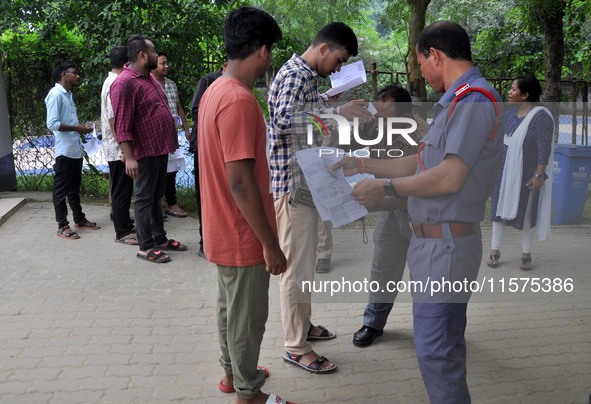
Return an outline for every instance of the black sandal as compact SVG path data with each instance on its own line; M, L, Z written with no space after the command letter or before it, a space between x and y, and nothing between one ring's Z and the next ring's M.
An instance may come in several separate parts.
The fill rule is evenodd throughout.
M521 260L522 264L521 266L520 264L520 269L523 271L528 271L532 269L532 262L531 255L527 256L522 256Z
M71 240L79 239L80 237L77 233L72 230L69 226L64 226L57 231L56 236L66 239Z

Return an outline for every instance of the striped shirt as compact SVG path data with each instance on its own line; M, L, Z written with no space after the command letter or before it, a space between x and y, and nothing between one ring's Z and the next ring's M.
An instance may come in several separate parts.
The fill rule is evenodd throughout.
M177 109L177 105L179 102L178 88L174 81L164 76L165 81L165 85L164 85L163 89L166 95L168 103L168 106L172 115L178 115Z
M168 104L166 96L160 85L152 75L144 75L126 66L111 86L111 98L114 114L116 136L118 143L131 142L135 156L137 160L147 157L161 156L175 151L178 147L178 140L175 125Z
M274 199L277 200L287 193L302 185L303 176L294 158L296 139L292 139L292 132L293 122L297 115L296 111L301 107L311 108L310 104L320 103L329 100L327 95L318 93L317 85L318 73L299 56L295 53L282 67L277 74L270 87L268 100L270 121L269 126L270 168Z

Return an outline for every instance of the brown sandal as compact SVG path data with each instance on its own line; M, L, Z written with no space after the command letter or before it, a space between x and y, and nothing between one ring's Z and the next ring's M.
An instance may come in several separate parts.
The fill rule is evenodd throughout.
M500 251L496 250L491 250L491 255L490 253L489 259L487 263L487 266L491 268L494 268L498 267L499 263L500 255L501 257ZM496 254L494 253L495 251L496 253Z
M64 226L57 231L56 236L66 239L71 240L79 239L80 237L77 233L72 230L69 226Z

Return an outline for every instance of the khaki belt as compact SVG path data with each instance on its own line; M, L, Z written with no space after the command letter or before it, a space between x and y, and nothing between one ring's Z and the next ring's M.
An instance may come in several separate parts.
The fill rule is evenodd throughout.
M416 238L442 238L442 223L427 224L425 223L421 224L411 223L411 228ZM448 223L452 237L461 237L471 235L479 231L479 223L461 222L450 222Z

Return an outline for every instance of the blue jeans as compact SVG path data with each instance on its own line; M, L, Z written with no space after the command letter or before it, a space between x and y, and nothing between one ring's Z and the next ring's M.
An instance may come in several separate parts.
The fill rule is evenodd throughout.
M138 161L140 176L135 183L135 196L134 211L136 224L137 234L140 250L145 251L156 247L167 242L166 233L164 229L164 223L161 203L166 187L166 175L168 159L168 154L160 156L144 158Z

